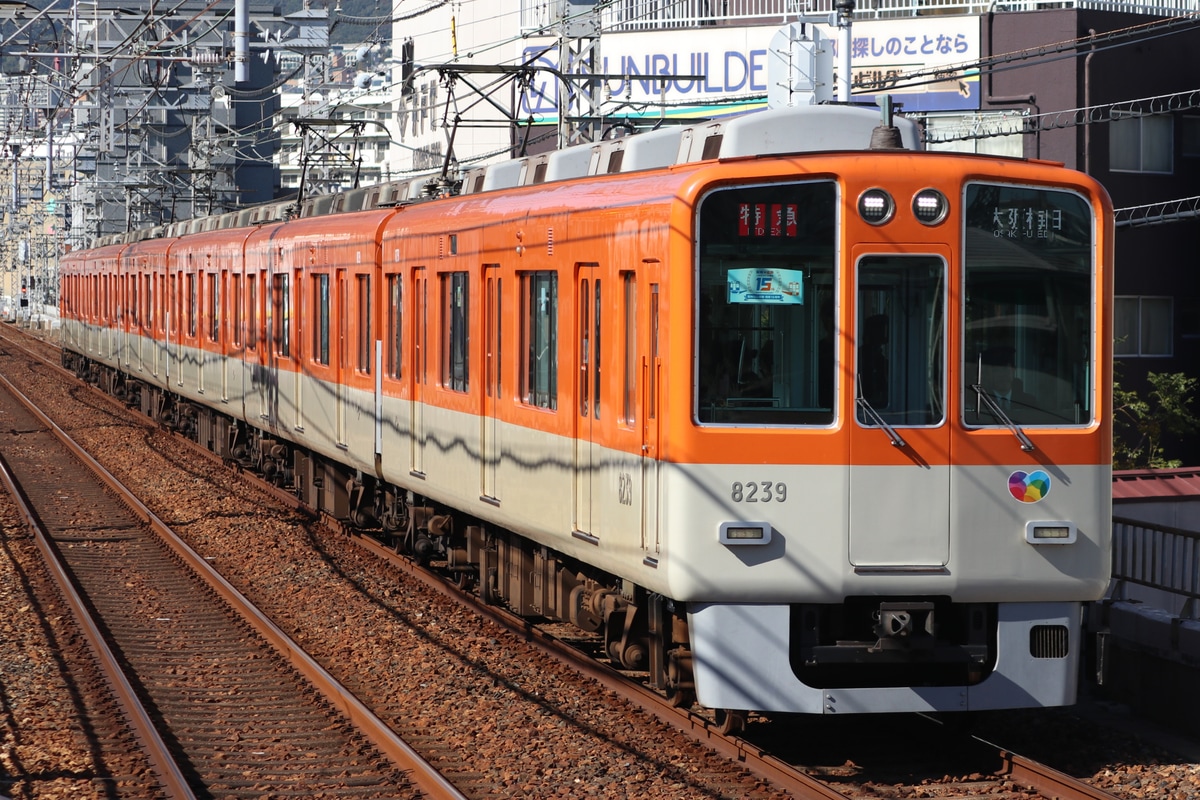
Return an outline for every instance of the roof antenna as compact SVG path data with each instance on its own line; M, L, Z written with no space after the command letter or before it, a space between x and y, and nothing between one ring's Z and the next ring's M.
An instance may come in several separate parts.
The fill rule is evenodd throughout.
M890 150L905 149L899 129L893 125L893 103L891 95L881 95L878 104L881 110L881 123L873 129L871 137L869 149L874 150Z

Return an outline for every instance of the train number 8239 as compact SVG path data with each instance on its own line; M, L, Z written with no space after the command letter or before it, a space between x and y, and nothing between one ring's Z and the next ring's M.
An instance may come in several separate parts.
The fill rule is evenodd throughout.
M730 496L732 501L736 503L756 503L787 502L787 484L783 482L759 481L744 482L736 481L732 483Z

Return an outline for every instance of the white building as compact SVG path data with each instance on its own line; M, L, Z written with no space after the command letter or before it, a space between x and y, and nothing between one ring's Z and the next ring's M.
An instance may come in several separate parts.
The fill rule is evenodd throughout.
M364 168L363 176L397 179L442 170L452 150L451 172L515 156L668 124L684 123L764 108L780 83L772 59L778 60L780 31L801 32L824 57L823 65L793 64L815 100L835 96L838 39L833 0L626 0L601 5L591 0L459 0L426 5L407 13L402 5L395 8L390 69L337 114L375 113L389 120L390 139L367 147L373 152L386 145L379 167ZM1032 108L984 103L978 62L988 54L980 33L980 17L996 5L974 0L861 0L853 12L851 68L855 103L871 104L887 93L906 115L919 115L931 137L930 147L1021 156L1023 121ZM569 77L581 61L602 79L590 83ZM1004 3L1003 11L1038 10L1044 0ZM964 138L955 133L986 131L986 138ZM868 84L880 87L875 95L858 88ZM346 100L339 95L329 110Z

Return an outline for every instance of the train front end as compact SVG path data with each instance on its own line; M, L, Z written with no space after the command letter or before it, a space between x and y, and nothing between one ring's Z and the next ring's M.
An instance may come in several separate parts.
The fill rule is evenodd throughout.
M1070 704L1075 698L1082 651L1081 609L1104 594L1110 567L1111 206L1102 188L1086 177L1045 163L901 152L766 159L715 165L712 182L698 186L688 225L696 234L690 297L673 297L692 310L691 342L672 341L671 359L691 359L690 387L675 383L671 408L690 412L671 415L663 480L663 556L673 599L686 602L696 694L707 707L813 713L974 710Z

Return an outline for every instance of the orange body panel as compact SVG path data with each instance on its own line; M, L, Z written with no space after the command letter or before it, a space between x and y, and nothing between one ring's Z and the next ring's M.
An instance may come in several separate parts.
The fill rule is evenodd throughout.
M69 257L77 273L100 273L100 308L82 317L98 325L134 326L131 314L117 320L118 308L128 308L129 289L112 271L165 274L171 289L166 308L185 317L169 338L212 352L232 354L232 333L213 341L201 334L211 319L201 303L193 335L186 312L187 273L241 274L258 282L258 340L269 338L271 275L292 275L291 358L274 362L277 369L309 369L314 376L370 391L375 379L355 364L349 351L354 341L379 341L387 315L386 278L399 274L405 291L401 334L406 352L402 378L381 381L385 396L411 397L416 328L410 284L417 269L427 278L423 402L470 414L480 414L485 389L475 370L485 361L483 314L469 313L468 391L445 386L447 323L443 282L453 273L466 273L470 310L483 307L482 276L487 269L502 285L498 337L507 356L498 360L500 396L493 411L500 420L568 437L578 435L581 310L575 300L576 283L585 273L605 286L599 308L602 337L621 346L605 347L599 367L601 419L588 427L594 442L630 453L655 452L660 459L681 463L737 463L750 454L753 463L843 464L851 457L860 464L981 464L1013 460L1014 438L1005 429L965 429L954 412L964 402L962 381L949 380L946 419L938 428L907 430L908 448L896 448L878 431L854 423L854 397L842 390L833 426L787 429L698 428L693 419L695 212L703 193L721 185L812 179L836 179L840 196L838 315L844 321L854 316L853 263L861 255L879 252L933 254L945 259L951 278L947 294L948 364L959 364L962 326L960 209L953 203L945 222L932 229L902 215L886 227L870 227L857 216L855 199L886 175L888 190L901 197L933 185L954 198L964 181L1003 174L1006 181L1028 185L1062 186L1063 172L1043 163L976 159L977 170L963 168L963 159L940 160L925 154L904 152L739 159L454 198L406 207L298 220L254 230L216 231L175 240L151 240L126 246L116 267L111 248ZM532 407L519 398L520 281L523 274L555 271L559 286L557 410ZM1086 429L1036 431L1036 460L1057 463L1104 463L1109 457L1107 393L1095 397L1095 425ZM1104 347L1097 386L1110 385L1111 250L1111 207L1102 189L1080 177L1079 187L1097 210L1098 320L1095 340ZM330 274L335 298L330 322L344 348L332 365L312 363L311 275ZM620 381L627 373L622 325L625 275L632 281L636 307L634 391ZM361 330L354 281L371 279L371 331ZM851 386L854 338L838 337L839 384ZM96 288L68 279L63 309L76 313L75 291L92 292ZM653 342L645 313L653 295L658 316L657 343ZM155 337L164 336L162 321L155 317ZM646 422L652 418L657 432L649 438Z

